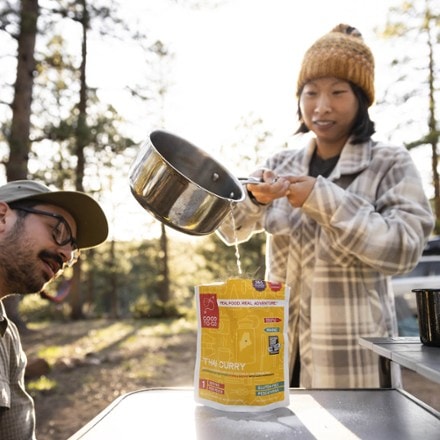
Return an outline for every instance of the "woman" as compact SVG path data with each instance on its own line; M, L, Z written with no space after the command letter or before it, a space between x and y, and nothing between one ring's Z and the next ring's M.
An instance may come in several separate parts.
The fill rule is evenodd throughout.
M359 345L359 337L387 337L397 334L394 302L389 276L409 271L416 265L433 226L433 217L420 178L407 149L373 142L374 124L369 118L368 109L374 100L374 58L357 30L347 25L340 25L314 43L305 54L297 84L300 127L287 149L268 159L264 167L254 173L264 183L247 186L248 196L244 202L237 205L234 212L235 230L229 220L222 224L217 233L228 244L249 239L253 233L265 230L267 234L267 280L286 282L291 290L289 330L291 385L309 388L350 388L379 387L384 385L377 355Z

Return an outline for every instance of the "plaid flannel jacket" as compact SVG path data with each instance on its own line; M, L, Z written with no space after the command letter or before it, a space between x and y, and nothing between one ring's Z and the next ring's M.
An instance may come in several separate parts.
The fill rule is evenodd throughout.
M390 280L391 275L409 271L416 265L433 227L434 219L417 170L406 148L370 142L354 145L348 142L343 148L339 161L328 178L318 177L311 193L301 208L293 208L284 197L266 206L257 206L248 198L234 207L235 232L228 217L216 231L226 244L249 240L253 233L265 230L267 234L266 258L267 280L286 282L291 288L289 324L290 365L293 369L295 354L299 343L301 364L301 386L308 388L359 388L380 386L377 355L359 345L359 337L385 337L395 335L397 330L394 301ZM279 175L307 175L315 143L310 133L293 137L288 147L266 161L264 167L274 170Z

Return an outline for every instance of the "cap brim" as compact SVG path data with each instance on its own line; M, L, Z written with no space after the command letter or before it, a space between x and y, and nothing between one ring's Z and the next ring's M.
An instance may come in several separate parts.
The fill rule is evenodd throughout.
M108 235L108 223L105 214L97 202L91 197L84 193L69 191L53 191L55 192L42 193L22 198L28 200L37 200L42 202L56 205L64 209L72 215L76 223L77 229L76 240L80 249L84 249L94 247L105 241Z

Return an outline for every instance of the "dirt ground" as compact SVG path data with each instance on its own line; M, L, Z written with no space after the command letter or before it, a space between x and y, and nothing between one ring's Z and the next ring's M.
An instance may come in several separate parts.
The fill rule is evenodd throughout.
M102 320L94 321L54 323L48 326L36 329L22 336L23 344L30 360L41 356L50 361L51 369L47 377L48 381L55 386L44 386L44 380L39 382L40 389L36 389L32 382L28 384L35 399L37 422L37 439L42 440L66 440L120 395L143 388L158 387L192 386L196 349L196 330L193 326L175 322L123 325ZM404 388L413 395L440 411L440 386L433 383L408 370L403 370Z
M192 328L181 329L178 325L175 331L158 325L142 326L124 331L118 328L111 332L114 337L110 338L103 331L107 323L102 320L55 324L48 327L22 336L23 345L30 360L41 352L41 347L56 344L65 344L69 348L61 357L53 354L56 360L46 378L57 383L54 389L31 391L35 400L37 423L37 440L66 440L120 395L143 388L158 387L192 386L193 380L196 345L196 331ZM86 339L97 340L87 346ZM47 357L51 357L50 350L46 350Z

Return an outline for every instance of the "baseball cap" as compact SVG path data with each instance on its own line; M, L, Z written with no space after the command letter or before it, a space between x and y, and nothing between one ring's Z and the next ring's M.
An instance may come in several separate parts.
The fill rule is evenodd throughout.
M0 201L9 202L13 202L23 200L34 200L43 203L53 204L64 209L71 214L75 221L77 226L77 233L76 240L80 249L84 249L94 247L100 244L106 240L108 233L108 223L105 215L99 204L91 197L84 193L76 191L72 191L52 190L45 185L35 181L25 180L16 180L8 183L0 187Z

